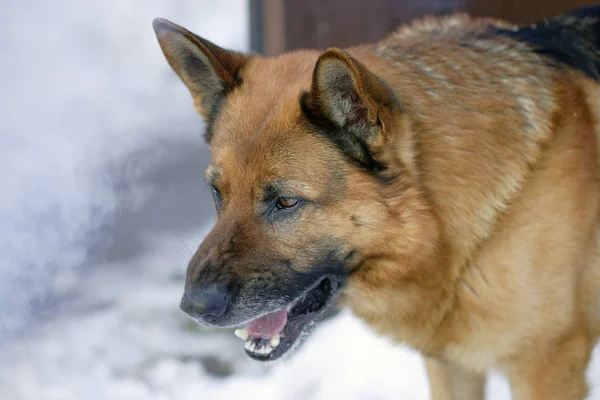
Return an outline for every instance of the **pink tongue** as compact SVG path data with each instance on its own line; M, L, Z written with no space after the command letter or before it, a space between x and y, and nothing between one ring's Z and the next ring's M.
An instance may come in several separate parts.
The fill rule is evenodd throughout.
M287 311L284 307L282 310L272 313L266 315L250 322L247 328L250 335L258 338L269 339L276 334L280 333L283 329L287 321Z

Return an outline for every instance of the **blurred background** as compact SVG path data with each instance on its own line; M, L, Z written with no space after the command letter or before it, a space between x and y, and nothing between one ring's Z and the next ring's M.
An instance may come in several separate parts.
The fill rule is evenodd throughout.
M348 312L342 312L321 323L302 348L291 358L267 366L247 359L242 344L229 330L200 329L178 309L187 261L215 220L209 191L202 180L210 156L202 137L204 122L194 112L189 94L166 63L151 29L152 18L165 17L224 47L270 55L304 47L344 46L379 40L398 25L423 15L462 11L527 23L596 1L552 0L100 0L14 1L0 0L0 86L3 90L0 115L0 400L97 400L262 399L427 399L429 394L423 364L416 353L377 337ZM505 380L493 373L486 390L492 400L511 398ZM600 356L597 350L588 374L593 386L591 398L600 400Z

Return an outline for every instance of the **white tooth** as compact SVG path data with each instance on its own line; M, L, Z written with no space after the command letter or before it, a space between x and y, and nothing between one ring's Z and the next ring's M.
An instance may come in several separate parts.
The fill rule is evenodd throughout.
M245 329L236 329L234 332L235 336L245 341L248 339L249 335L248 331Z
M246 341L244 345L244 347L246 350L250 350L250 345L253 343L250 341Z
M256 346L257 345L253 342L250 342L250 344L248 350L252 352L255 352Z
M266 345L264 348L264 353L265 355L270 354L273 350L273 349L270 345Z
M275 334L270 340L270 344L273 348L278 346L280 343L280 336L279 334Z

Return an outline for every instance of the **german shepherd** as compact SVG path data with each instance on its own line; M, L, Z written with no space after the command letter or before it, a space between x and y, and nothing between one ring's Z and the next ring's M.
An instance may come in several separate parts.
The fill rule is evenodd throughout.
M600 131L600 6L582 9L526 28L498 20L457 15L424 19L402 27L378 43L343 49L293 51L273 58L228 51L162 18L152 23L167 61L192 94L195 107L208 123L205 136L213 157L205 178L212 189L218 220L189 263L181 308L201 323L219 327L235 327L251 359L274 361L297 346L334 300L348 307L380 334L414 347L425 356L433 399L483 399L486 371L495 368L507 375L515 400L583 399L587 393L585 370L600 329L600 178L598 147Z

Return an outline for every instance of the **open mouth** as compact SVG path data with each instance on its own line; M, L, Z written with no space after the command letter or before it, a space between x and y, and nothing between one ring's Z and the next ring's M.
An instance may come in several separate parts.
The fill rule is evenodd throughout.
M283 308L250 321L244 329L236 329L235 334L245 342L244 347L248 356L259 361L272 361L277 359L294 347L298 345L302 338L306 336L313 325L333 302L340 287L338 278L328 275L319 280L299 297Z

